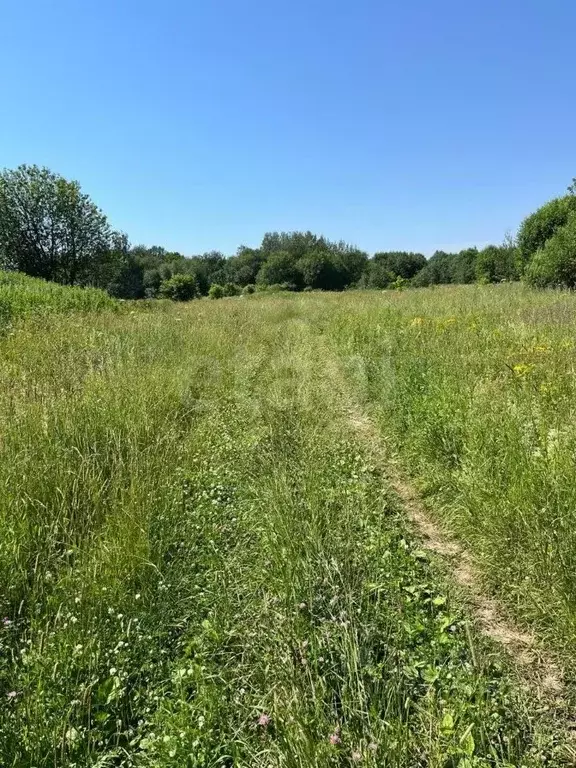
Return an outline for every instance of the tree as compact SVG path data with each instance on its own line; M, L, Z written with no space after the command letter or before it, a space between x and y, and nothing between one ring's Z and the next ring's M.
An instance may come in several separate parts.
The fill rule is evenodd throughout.
M230 274L230 281L240 286L244 286L255 283L256 277L260 269L266 258L265 254L259 249L248 248L244 246L240 246L236 255L228 260L228 266Z
M555 233L533 257L526 268L525 276L528 283L536 287L559 287L576 288L576 211L569 216L566 225L557 229Z
M263 264L258 273L257 278L257 283L269 286L283 284L295 290L299 289L302 285L302 275L298 268L296 259L289 253L285 251L273 252Z
M197 294L197 286L196 281L193 275L180 273L172 276L161 283L159 291L159 295L164 298L168 298L177 301L188 301L194 298Z
M571 212L576 211L576 195L570 194L560 198L551 200L525 219L521 225L517 236L518 248L518 253L521 269L525 268L537 251L543 248L547 240L551 238L559 228L565 225Z
M298 260L297 265L298 269L302 276L304 286L312 289L335 290L339 288L341 280L339 278L338 269L334 261L333 255L327 251L317 249L306 254Z
M401 277L408 280L415 276L426 264L426 257L420 253L406 252L401 251L397 252L380 252L375 254L373 258L375 263L379 264L383 270L390 272L395 277Z
M223 254L217 251L211 251L199 256L195 256L187 260L190 272L195 275L198 285L199 291L201 295L207 295L209 291L210 286L215 283L222 284L230 280L228 261Z
M408 280L412 278L427 265L424 254L408 252L379 252L368 262L363 282L365 287L382 289L386 288L396 281L398 277Z
M69 181L43 167L22 165L15 170L5 170L0 173L0 264L3 268L18 270L31 275L66 284L88 284L101 286L109 283L114 266L120 268L120 264L113 265L115 250L114 235L103 213L81 189L77 182Z
M518 280L518 267L517 250L514 243L510 241L500 246L492 245L488 246L478 253L475 266L477 281L484 283L491 283Z

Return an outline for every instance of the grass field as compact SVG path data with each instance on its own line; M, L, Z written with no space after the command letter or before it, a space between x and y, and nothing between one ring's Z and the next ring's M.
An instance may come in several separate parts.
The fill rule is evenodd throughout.
M350 765L443 767L568 765L572 759L562 723L526 689L506 654L480 633L441 564L422 547L369 444L350 414L363 414L426 498L432 514L474 554L486 586L518 620L535 628L544 643L568 660L574 644L574 419L575 299L566 293L532 293L518 286L468 287L400 292L256 296L167 306L160 312L97 306L98 311L17 317L0 341L0 393L2 488L0 499L0 655L0 764L14 768L137 766L150 768L232 766L299 768Z

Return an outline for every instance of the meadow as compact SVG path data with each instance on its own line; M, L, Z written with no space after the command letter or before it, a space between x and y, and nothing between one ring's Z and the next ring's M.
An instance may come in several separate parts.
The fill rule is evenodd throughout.
M391 486L386 464L400 468L419 491L434 519L473 554L487 592L565 662L568 701L574 636L574 397L575 298L567 292L534 292L519 285L446 287L404 291L254 295L213 301L136 305L81 293L42 302L42 312L14 293L0 340L1 481L0 520L0 764L14 768L277 766L284 768L338 766L452 767L570 765L575 757L561 705L535 696L511 657L482 632L442 559L426 549ZM357 421L368 419L382 445L382 458Z

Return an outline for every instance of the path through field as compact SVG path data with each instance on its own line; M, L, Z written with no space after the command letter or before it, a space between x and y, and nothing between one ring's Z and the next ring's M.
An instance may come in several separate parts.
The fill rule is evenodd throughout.
M100 766L302 768L349 765L414 767L567 765L572 756L551 716L556 690L544 702L524 687L500 646L480 632L445 570L423 543L392 485L383 437L363 412L336 345L325 331L327 304L307 297L195 303L166 313L103 315L74 323L56 320L47 328L31 325L2 341L0 415L7 426L1 447L5 475L2 514L2 612L0 682L4 702L0 716L0 763L12 767Z

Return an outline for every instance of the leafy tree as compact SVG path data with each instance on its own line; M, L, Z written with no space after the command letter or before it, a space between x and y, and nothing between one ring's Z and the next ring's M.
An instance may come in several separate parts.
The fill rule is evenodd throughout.
M298 260L297 265L299 272L301 273L304 286L312 289L337 290L340 288L341 280L333 254L325 250L316 249L307 253Z
M497 282L518 280L519 279L517 250L514 242L509 242L499 246L492 245L488 246L478 253L475 267L477 280L481 282L493 283Z
M81 189L77 182L69 181L44 167L21 165L15 170L5 170L0 173L0 265L4 267L65 284L90 284L100 286L108 284L115 269L120 269L122 264L113 262L119 255L115 249L114 235L103 213Z
M363 281L365 287L382 289L386 288L396 281L398 277L408 280L412 278L427 265L425 256L419 253L405 252L379 252L374 255L373 259L368 262Z
M553 236L547 240L541 249L533 256L526 269L525 276L528 283L537 287L559 287L576 288L576 211L569 215L566 225L558 228Z
M271 232L264 235L260 249L263 255L267 258L273 254L281 252L289 254L295 262L309 252L318 248L322 249L326 246L326 242L323 237L318 237L309 231L307 232Z
M187 260L190 272L195 275L198 285L199 291L201 295L207 295L210 287L213 283L222 284L230 280L230 269L227 258L219 251L207 252L200 256L195 256Z
M177 301L188 301L194 298L197 294L197 285L194 276L190 274L179 273L163 281L160 286L159 295L164 298L168 298Z
M543 247L548 239L552 237L558 229L566 224L571 213L576 210L576 195L570 194L563 197L551 200L525 219L521 225L517 236L518 248L518 253L521 269L525 268L535 253Z
M113 296L117 298L130 299L141 299L145 297L144 280L144 270L132 253L128 248L128 242L126 236L116 237L116 244L112 250L113 256L113 262L117 267L107 287L108 292Z
M357 248L342 241L338 243L327 243L328 248L334 255L334 260L340 276L338 290L343 289L356 284L360 281L368 263L368 255L364 252Z
M435 252L421 271L417 273L413 279L412 284L417 287L423 287L435 284L448 284L452 283L463 284L475 282L476 276L476 260L478 256L478 251L475 247L455 253L448 253L440 251Z
M297 261L288 251L277 251L271 253L260 269L257 276L257 282L264 285L270 286L276 284L285 284L290 286L295 290L302 286L302 275L298 268Z
M241 245L235 256L228 260L227 264L231 281L239 286L243 286L255 283L257 275L266 258L265 254L259 249L251 249Z
M420 253L396 251L397 252L380 252L375 254L373 258L376 263L396 277L401 277L408 280L412 278L422 269L427 265L426 257Z
M254 294L256 289L254 284L248 284L243 287L242 291L242 295L249 295Z

